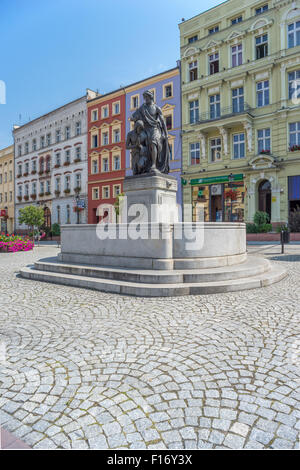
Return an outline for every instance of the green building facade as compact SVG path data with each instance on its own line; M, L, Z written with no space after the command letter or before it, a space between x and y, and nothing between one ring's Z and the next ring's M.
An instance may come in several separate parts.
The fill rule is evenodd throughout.
M229 0L216 7L180 24L182 75L182 134L183 156L182 179L184 204L193 204L193 220L197 221L197 204L203 204L206 221L252 221L256 210L268 211L272 224L287 222L289 212L300 203L300 99L300 24L300 1L285 1Z

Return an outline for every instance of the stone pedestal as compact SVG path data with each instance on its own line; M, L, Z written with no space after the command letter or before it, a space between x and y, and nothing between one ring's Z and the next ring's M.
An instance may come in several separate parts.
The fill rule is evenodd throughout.
M170 176L159 173L148 174L126 177L123 184L124 191L126 199L121 210L121 223L130 222L138 217L139 221L146 223L177 223L179 220L179 208L176 201L177 185L177 180Z

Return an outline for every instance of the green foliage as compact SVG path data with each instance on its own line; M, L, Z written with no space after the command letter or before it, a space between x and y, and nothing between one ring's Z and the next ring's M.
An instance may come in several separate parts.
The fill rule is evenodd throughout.
M289 227L291 232L300 232L300 207L298 206L297 205L297 209L293 210L290 214L289 219Z
M264 223L266 224L264 224L257 226L257 228L258 232L256 233L265 233L272 232L272 224Z
M252 223L247 223L246 226L246 232L249 233L258 233L256 224Z
M53 236L59 236L61 232L60 229L60 225L58 223L54 223L52 226L52 232Z
M276 228L276 232L279 233L281 233L281 231L285 231L285 232L289 231L289 226L287 225L278 225Z
M124 193L122 193L117 196L114 204L114 208L117 216L121 215L120 214L121 209L120 198L123 197L124 197Z
M19 223L27 225L32 231L33 227L38 229L43 225L44 221L44 211L42 207L35 206L31 205L33 206L28 206L19 210Z
M257 211L254 216L254 222L257 226L261 226L268 223L270 219L269 215L265 212L259 211Z

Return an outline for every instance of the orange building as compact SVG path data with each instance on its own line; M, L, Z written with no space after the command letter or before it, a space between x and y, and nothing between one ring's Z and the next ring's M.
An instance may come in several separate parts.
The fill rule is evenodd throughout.
M105 212L111 214L110 208L114 203L116 198L123 190L123 181L125 176L126 162L126 113L125 90L120 89L87 101L88 137L88 224L96 224ZM101 204L102 210L98 209Z

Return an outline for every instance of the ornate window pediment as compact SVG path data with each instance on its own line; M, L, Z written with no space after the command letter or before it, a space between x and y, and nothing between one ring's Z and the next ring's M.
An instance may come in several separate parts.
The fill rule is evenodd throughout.
M276 168L277 166L275 159L273 156L266 154L259 154L249 161L249 165L255 170L256 169L261 169Z
M251 25L250 30L251 32L255 32L260 29L262 29L266 27L270 27L273 23L273 20L270 20L266 18L259 18Z
M236 31L232 31L228 37L226 38L225 42L231 42L235 40L236 39L240 39L245 36L245 32L234 30Z
M166 104L161 108L163 112L164 111L168 111L171 110L175 108L175 105Z
M199 49L195 47L188 47L183 54L183 58L187 58L194 55L199 53Z
M209 41L206 45L204 49L207 50L218 48L221 44L221 41L216 41L210 40L212 41Z

